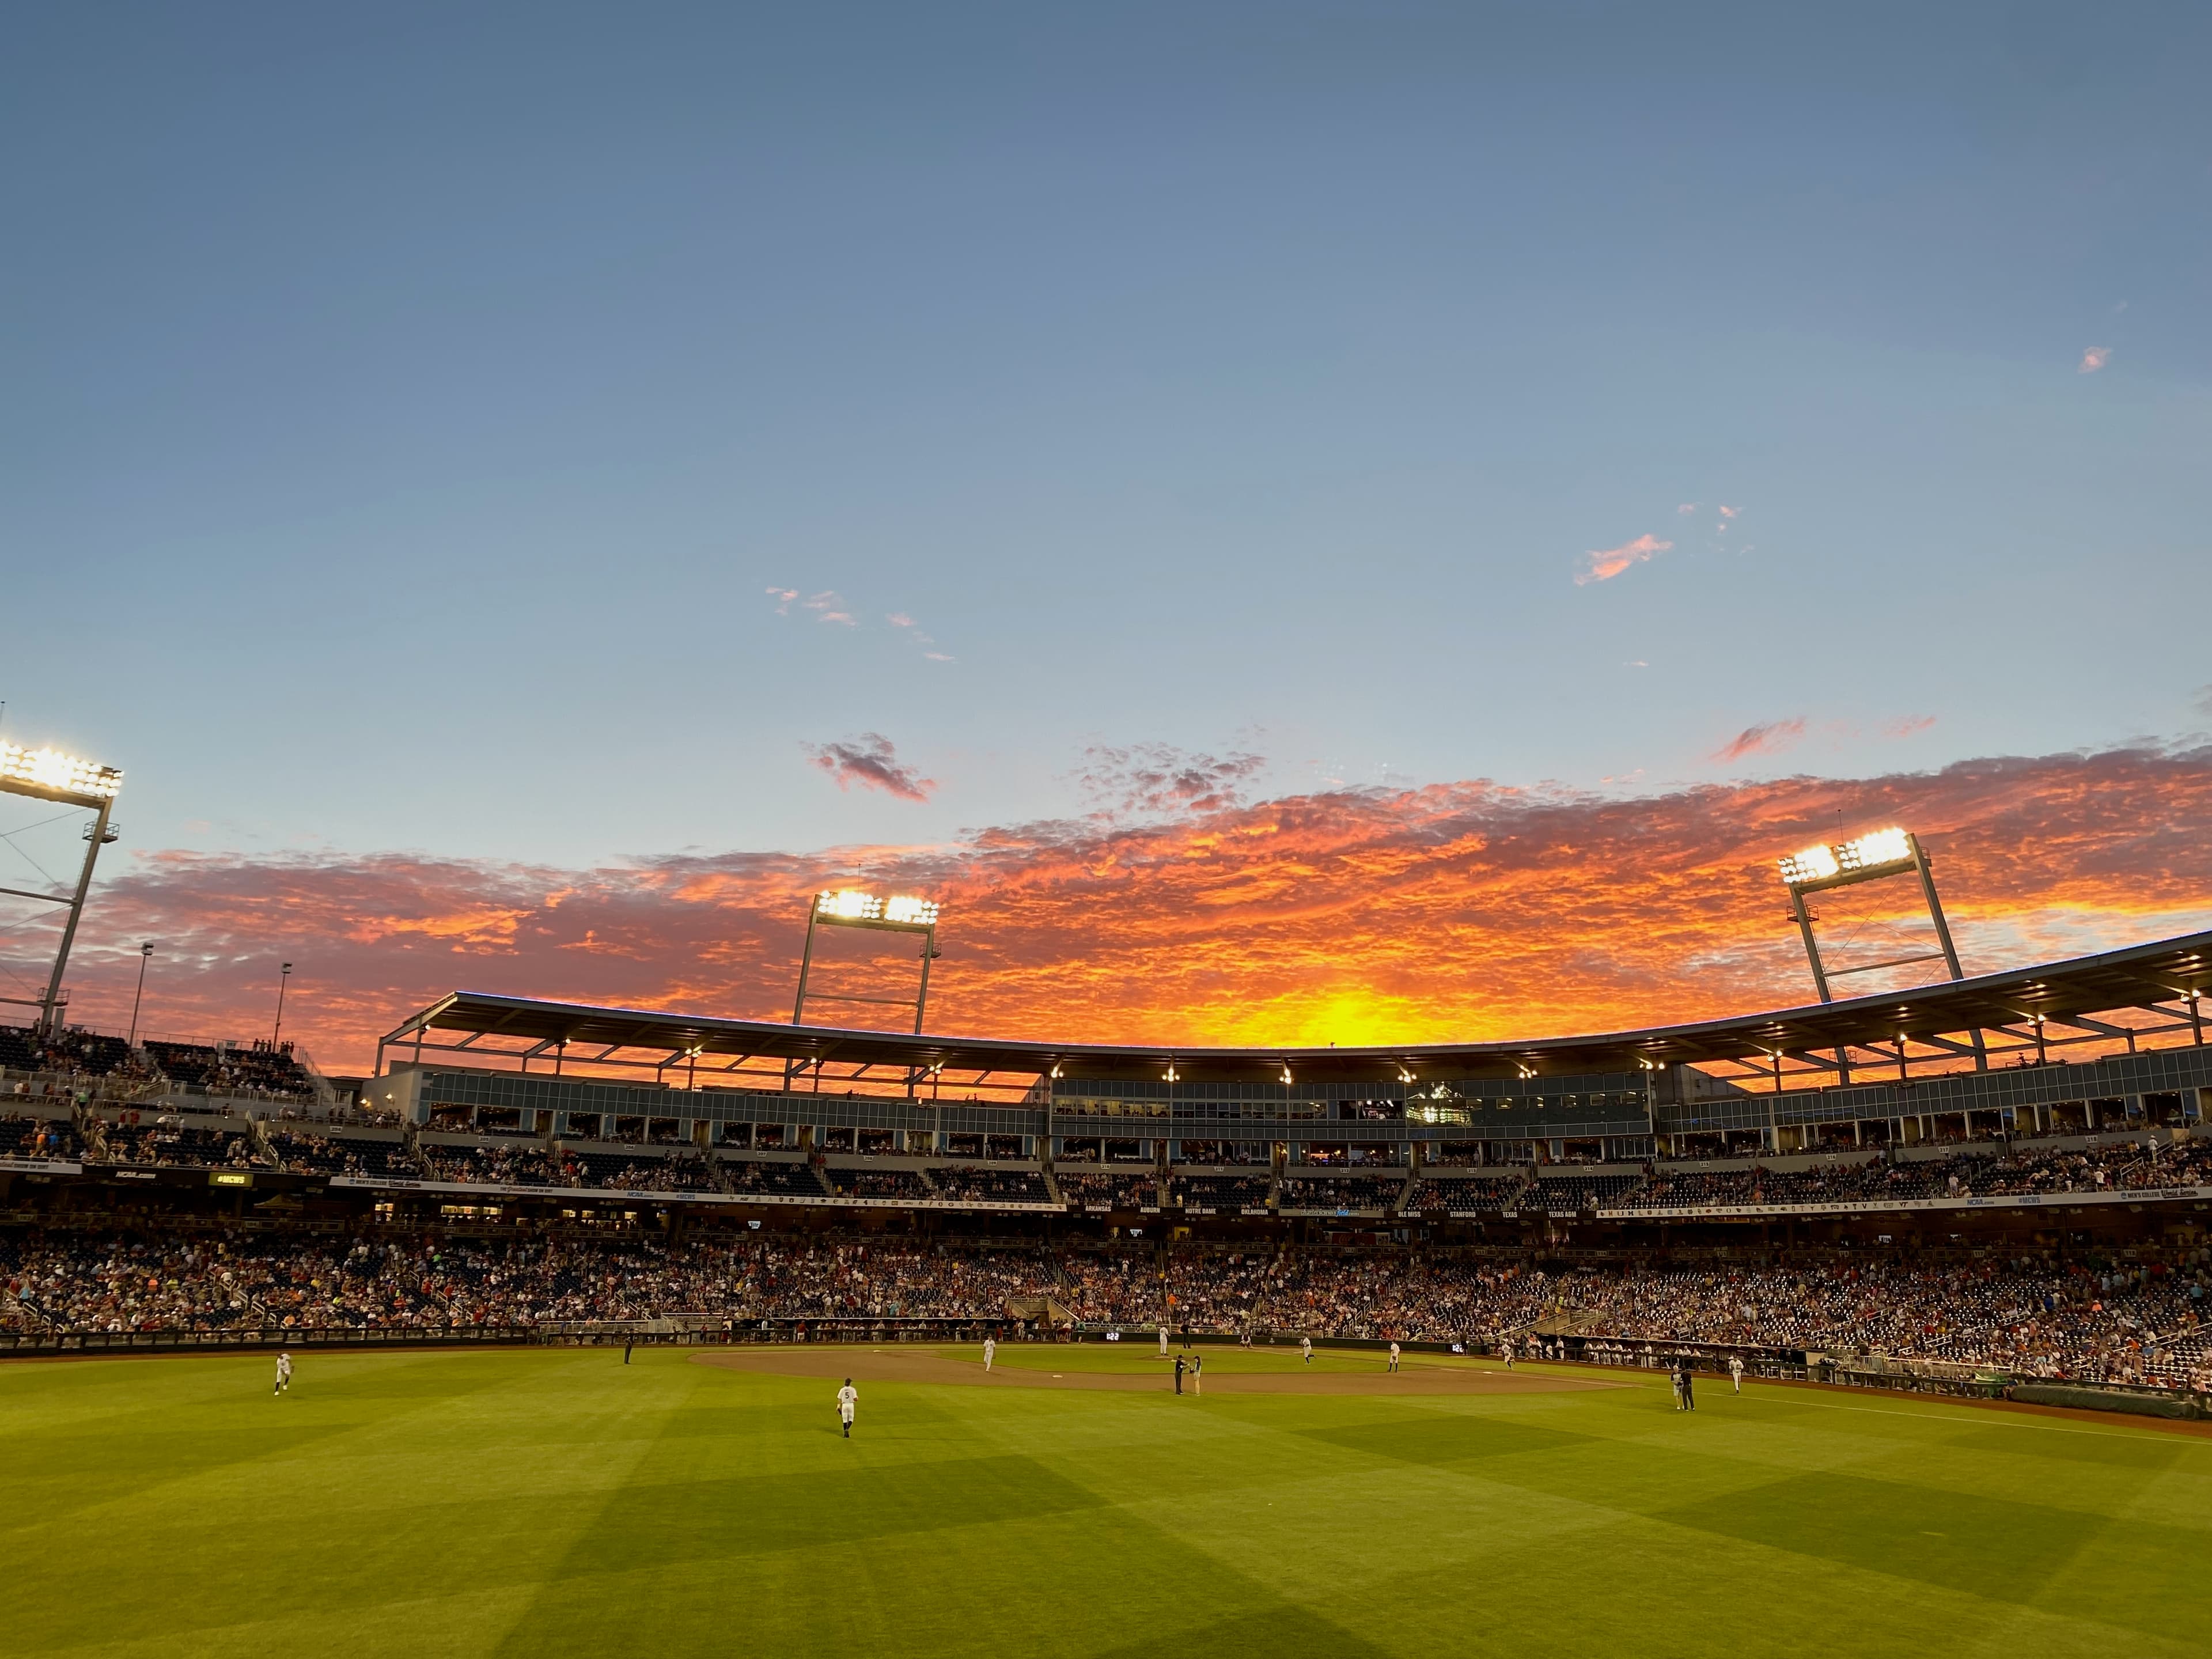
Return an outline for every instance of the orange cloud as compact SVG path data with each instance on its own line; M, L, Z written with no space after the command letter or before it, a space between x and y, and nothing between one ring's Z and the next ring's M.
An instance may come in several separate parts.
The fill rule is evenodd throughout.
M1730 763L1753 756L1778 752L1794 744L1803 734L1808 722L1802 718L1759 724L1746 728L1710 757L1716 763Z
M2108 364L2112 353L2110 347L2097 346L2086 349L2077 368L2077 374L2093 374L2100 371Z
M1902 738L1912 736L1932 727L1936 722L1936 717L1929 715L1897 717L1884 723L1881 729L1883 736L1893 738Z
M929 1022L944 1032L1173 1043L1408 1042L1608 1030L1796 1004L1811 994L1773 873L1778 852L1893 823L1916 829L1929 844L1969 971L2036 962L2212 925L2212 881L2197 827L2212 817L2212 748L1966 761L1936 773L1714 784L1632 798L1475 781L1302 795L1139 824L1085 820L998 827L948 848L659 857L589 871L399 855L161 856L100 884L72 969L73 1016L119 1031L128 1020L139 939L158 939L141 1027L159 1035L249 1036L270 1025L280 959L296 963L284 1024L333 1070L367 1066L377 1038L409 1011L456 987L769 1018L787 1018L810 891L846 879L933 894L947 906ZM1910 883L1859 888L1828 921L1856 961L1929 949ZM910 958L883 953L828 964L857 995L912 974ZM0 933L0 955L16 962L51 949L52 935L26 924ZM863 954L881 942L863 934L837 945Z
M1639 562L1646 562L1674 547L1673 542L1646 533L1613 549L1590 551L1585 555L1586 568L1574 578L1576 585L1580 586L1609 580Z

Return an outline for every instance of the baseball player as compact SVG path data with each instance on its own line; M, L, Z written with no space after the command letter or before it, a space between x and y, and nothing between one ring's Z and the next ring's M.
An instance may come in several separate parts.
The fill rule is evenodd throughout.
M992 1370L997 1346L994 1338L987 1335L982 1346L984 1366L987 1374Z
M1733 1384L1733 1391L1740 1395L1745 1367L1741 1355L1731 1355L1729 1368Z
M1301 1338L1301 1347L1304 1363L1310 1364L1312 1356L1312 1343L1310 1336Z
M1395 1374L1401 1370L1401 1345L1395 1340L1389 1345L1388 1370Z
M276 1360L275 1382L272 1395L281 1395L287 1392L293 1370L293 1363L288 1352L281 1352Z
M853 1385L852 1380L848 1376L836 1397L843 1437L849 1439L854 1419L857 1401L857 1393Z

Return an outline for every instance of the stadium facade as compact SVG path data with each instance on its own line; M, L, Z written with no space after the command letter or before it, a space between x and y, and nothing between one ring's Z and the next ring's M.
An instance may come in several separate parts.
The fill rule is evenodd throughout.
M1703 1023L1583 1037L1383 1048L1196 1048L967 1039L772 1024L456 992L409 1017L384 1038L368 1098L435 1144L496 1135L581 1147L620 1144L699 1158L717 1173L787 1164L817 1172L772 1183L719 1180L689 1200L1028 1210L1167 1208L1185 1215L1376 1216L1578 1214L1620 1222L1864 1211L1869 1199L1682 1204L1628 1202L1644 1176L1746 1163L1786 1175L1844 1157L1906 1165L2033 1143L2062 1149L2118 1136L2190 1141L2212 1104L2212 1051L2206 1048L2200 997L2212 973L2212 933L1888 995ZM2044 1193L1925 1192L1898 1182L1899 1208L2029 1208L2051 1201ZM998 1171L978 1192L945 1196L930 1172L950 1166ZM2073 1206L2142 1201L2138 1191L2071 1195ZM1097 1188L1096 1205L1065 1196L1061 1185ZM883 1197L866 1194L871 1171L890 1176ZM1084 1179L1151 1170L1154 1182ZM2194 1185L2175 1182L2172 1198L2196 1201Z
M18 1073L0 1178L312 1189L394 1218L542 1214L665 1224L672 1208L793 1218L792 1210L1170 1217L1182 1224L1283 1221L1438 1227L1571 1218L1628 1226L1928 1211L2124 1208L2205 1200L2194 1180L2154 1178L2159 1149L2197 1151L2212 1090L2200 1000L2212 972L2212 933L2010 973L1744 1018L1579 1037L1380 1048L1196 1048L961 1038L715 1018L458 992L408 1016L380 1043L377 1067L350 1109L319 1079L257 1097L163 1091L121 1067L59 1089ZM2140 1144L2154 1162L2123 1188L1984 1176L2037 1148L2054 1157L2117 1142ZM285 1120L320 1119L341 1133L339 1151L288 1162L270 1139ZM1886 1171L1880 1180L1813 1181L1828 1169Z

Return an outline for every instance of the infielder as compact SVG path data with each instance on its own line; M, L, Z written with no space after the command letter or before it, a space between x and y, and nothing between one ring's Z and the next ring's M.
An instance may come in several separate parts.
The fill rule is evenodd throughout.
M271 1395L281 1395L289 1390L289 1383L292 1375L293 1364L289 1352L281 1352L276 1360L275 1382Z
M1301 1338L1301 1347L1304 1363L1310 1364L1312 1356L1312 1343L1310 1336Z
M987 1373L991 1371L997 1346L994 1338L987 1336L982 1346L984 1367Z
M853 1385L852 1380L848 1376L836 1395L837 1409L842 1429L842 1437L849 1439L854 1424L857 1401L857 1393Z
M1394 1340L1389 1346L1388 1370L1394 1374L1401 1370L1401 1345Z

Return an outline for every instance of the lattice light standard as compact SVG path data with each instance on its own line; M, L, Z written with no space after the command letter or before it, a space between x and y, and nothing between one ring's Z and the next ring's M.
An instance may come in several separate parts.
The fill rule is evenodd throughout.
M94 817L83 833L88 846L74 892L65 895L0 887L0 895L67 907L68 915L46 994L34 1003L21 998L0 998L2 1001L40 1007L39 1030L50 1036L59 1030L64 1000L62 988L67 963L88 895L99 848L117 840L118 832L110 823L111 810L123 775L119 769L77 758L49 748L32 750L0 740L0 792L93 811Z
M803 1012L809 997L809 981L816 929L822 925L921 935L920 979L916 998L908 999L813 994L814 1000L910 1007L915 1011L914 1032L922 1032L931 963L939 956L934 934L940 911L939 903L908 895L884 898L865 891L848 889L817 893L811 902L792 1024L803 1024Z
M1823 1003L1832 1001L1831 979L1939 959L1944 962L1954 981L1965 978L1934 884L1929 859L1913 833L1891 827L1838 845L1817 845L1778 860L1780 874L1791 896L1793 916L1800 930L1818 994ZM1917 874L1941 950L1838 969L1827 969L1820 954L1805 895L1905 874Z

